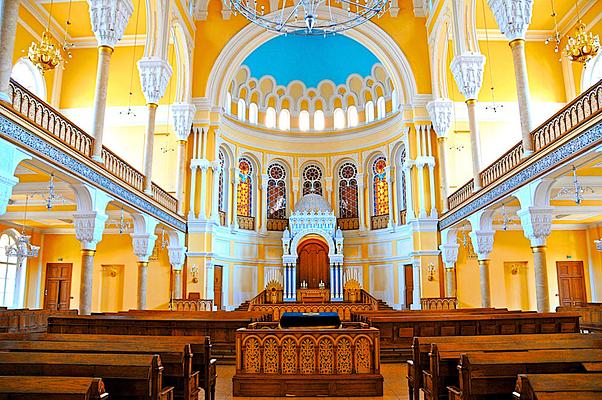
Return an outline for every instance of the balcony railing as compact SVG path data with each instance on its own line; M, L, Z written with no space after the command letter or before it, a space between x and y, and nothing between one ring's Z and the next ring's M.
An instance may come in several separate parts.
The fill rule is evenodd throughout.
M9 86L9 90L13 109L16 113L86 158L91 159L94 142L94 138L82 130L74 123L15 81L11 80ZM140 192L144 193L144 175L103 145L101 156L103 161L102 167L124 183ZM172 212L177 212L177 199L153 183L151 197L158 203Z
M243 230L254 230L255 228L255 218L253 217L237 215L238 224L239 228Z
M355 217L356 218L338 218L337 222L338 228L339 226L341 230L355 230L359 229L359 218Z
M288 219L279 219L269 218L268 217L266 226L268 231L284 231L285 229L288 225Z
M219 211L220 226L227 226L226 217L226 212L222 211Z
M531 132L531 139L535 155L545 149L567 134L602 112L602 81L600 81L568 104L564 108ZM524 150L521 142L516 145L486 168L480 174L483 189L490 186L513 171L518 166L527 160L523 155ZM450 211L459 206L474 195L474 182L471 180L447 198Z
M389 216L390 215L386 214L384 215L372 216L371 219L371 229L374 230L384 229L387 228L389 221Z

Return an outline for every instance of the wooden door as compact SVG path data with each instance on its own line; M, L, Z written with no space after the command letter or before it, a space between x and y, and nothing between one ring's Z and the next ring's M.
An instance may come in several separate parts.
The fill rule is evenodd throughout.
M413 302L413 264L404 265L405 299L405 303L404 308L409 310Z
M222 279L223 267L215 264L214 269L214 305L216 306L217 310L221 310L222 304Z
M70 291L71 287L72 263L47 263L46 270L46 278L44 296L44 308L54 310L68 310L70 307L70 302L71 296Z
M324 282L326 288L329 288L329 265L328 248L327 244L317 239L309 239L301 244L298 249L297 284L298 289L303 281L307 282L308 288L318 288L320 281Z
M581 305L586 303L586 294L583 261L562 261L556 263L557 271L559 293L558 293L560 305L563 306L572 306Z

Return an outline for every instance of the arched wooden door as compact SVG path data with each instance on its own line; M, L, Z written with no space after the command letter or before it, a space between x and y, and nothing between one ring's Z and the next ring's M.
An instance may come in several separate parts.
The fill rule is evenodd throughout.
M326 288L330 288L329 281L329 268L328 245L319 239L308 239L300 244L297 251L298 256L297 273L297 288L300 288L302 281L307 282L308 288L318 288L320 281L324 282Z

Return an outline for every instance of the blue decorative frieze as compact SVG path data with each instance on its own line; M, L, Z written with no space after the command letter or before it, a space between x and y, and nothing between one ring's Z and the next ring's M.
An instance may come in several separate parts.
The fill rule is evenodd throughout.
M186 232L186 223L176 218L127 188L116 183L73 157L52 144L44 140L38 136L15 123L4 116L0 114L0 134L4 135L21 144L24 148L43 155L52 160L66 171L97 185L111 194L133 205L142 211L146 212L173 227L181 231Z
M582 133L522 170L518 173L505 180L484 194L476 198L458 210L443 219L439 223L439 229L441 230L449 227L497 200L509 194L525 183L549 171L573 157L580 152L602 141L602 122Z

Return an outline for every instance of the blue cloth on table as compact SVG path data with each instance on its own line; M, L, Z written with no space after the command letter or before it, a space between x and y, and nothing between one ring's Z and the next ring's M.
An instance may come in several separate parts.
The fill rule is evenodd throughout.
M342 324L338 313L334 312L304 313L298 312L284 312L280 319L280 328L338 328Z

